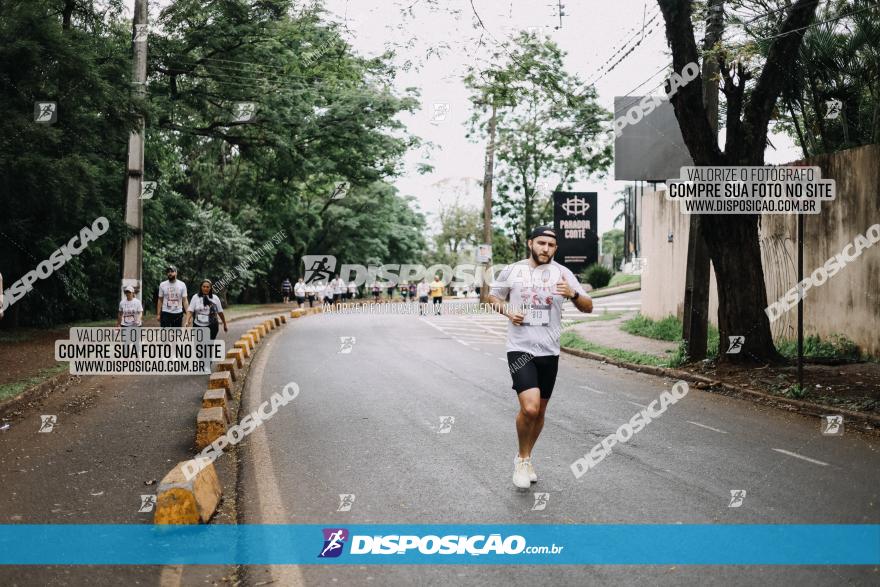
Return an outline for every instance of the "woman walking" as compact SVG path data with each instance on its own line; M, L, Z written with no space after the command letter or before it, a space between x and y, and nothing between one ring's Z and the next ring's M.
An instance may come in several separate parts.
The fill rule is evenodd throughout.
M215 340L218 333L219 327L218 317L222 321L224 333L228 331L227 324L220 300L217 296L211 293L212 283L210 280L206 279L201 282L199 293L193 296L190 302L187 315L186 326L207 327L210 333L210 339Z

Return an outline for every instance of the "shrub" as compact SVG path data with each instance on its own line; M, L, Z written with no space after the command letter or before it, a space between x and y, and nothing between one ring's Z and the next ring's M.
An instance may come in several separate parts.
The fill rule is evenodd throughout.
M613 274L612 270L598 264L593 264L584 269L580 276L580 280L589 284L595 289L601 288L607 286L611 279Z

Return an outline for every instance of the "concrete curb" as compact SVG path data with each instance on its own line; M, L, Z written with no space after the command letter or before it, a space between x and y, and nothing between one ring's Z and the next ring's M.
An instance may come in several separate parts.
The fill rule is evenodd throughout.
M579 357L607 363L630 370L704 384L700 389L714 393L713 388L720 388L727 394L742 398L747 398L770 405L782 404L803 413L820 416L831 414L843 415L848 419L847 423L856 423L861 430L880 434L880 416L794 399L771 395L744 387L732 385L724 382L700 375L677 369L630 363L604 356L599 354L568 347L561 347L563 352Z
M194 436L196 450L202 450L228 431L231 426L237 422L238 410L252 361L256 354L257 348L269 331L277 329L275 318L265 321L250 331L261 332L259 339L253 334L243 334L239 341L247 340L251 349L243 359L238 374L233 359L215 363L215 370L208 378L206 385L207 390L200 403L195 420L196 428ZM221 504L223 489L213 465L203 469L191 480L187 481L183 471L187 464L195 461L200 457L196 454L192 459L178 463L163 479L157 492L157 502L154 518L154 524L189 524L208 523ZM287 324L276 315L280 324Z

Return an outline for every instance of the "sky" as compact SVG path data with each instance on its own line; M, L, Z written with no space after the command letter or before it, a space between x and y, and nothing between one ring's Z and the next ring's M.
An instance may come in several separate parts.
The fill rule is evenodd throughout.
M402 194L414 196L435 231L438 227L437 215L443 203L458 202L482 209L482 191L478 182L482 179L485 144L473 142L465 136L469 110L468 93L461 78L469 65L484 64L500 42L523 28L552 39L567 55L564 62L568 71L595 85L600 105L611 112L615 96L661 93L665 67L671 60L661 16L655 0L566 0L560 27L559 3L551 0L438 0L443 10L431 10L429 0L323 0L332 19L345 24L349 32L343 35L359 55L376 56L393 47L398 51L395 63L401 67L395 84L400 93L409 86L420 88L422 108L414 114L404 113L399 117L412 134L433 145L433 149L412 150L405 158L405 173L392 181ZM574 183L573 191L598 191L598 233L609 230L618 211L610 206L623 188L633 182L614 181L613 165L605 178L590 178ZM770 140L776 149L767 149L766 163L785 163L800 158L800 151L788 136L771 133ZM642 41L623 60L615 51L638 40ZM421 176L415 169L427 158L435 170ZM475 11L485 28L475 28ZM406 72L402 69L408 60L413 64ZM405 7L411 7L411 14L404 14ZM159 7L171 0L159 0Z

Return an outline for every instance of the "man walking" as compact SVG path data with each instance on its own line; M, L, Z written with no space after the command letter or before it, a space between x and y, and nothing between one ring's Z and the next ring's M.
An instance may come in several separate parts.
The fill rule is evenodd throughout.
M188 311L187 289L185 284L177 280L177 270L173 265L169 265L166 269L167 280L162 282L159 287L157 306L157 316L161 327L182 327L184 314Z
M531 461L531 452L543 428L545 412L555 384L559 359L562 309L565 299L571 300L579 312L592 312L592 301L571 271L553 260L557 247L556 233L551 227L538 227L531 232L527 242L529 257L505 267L490 288L489 302L510 320L507 331L507 356L514 389L518 395L520 410L516 417L516 426L519 450L514 462L513 482L516 487L525 489L538 480Z

